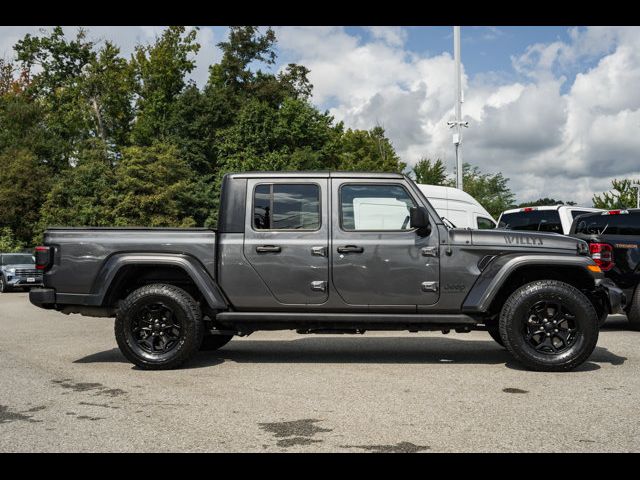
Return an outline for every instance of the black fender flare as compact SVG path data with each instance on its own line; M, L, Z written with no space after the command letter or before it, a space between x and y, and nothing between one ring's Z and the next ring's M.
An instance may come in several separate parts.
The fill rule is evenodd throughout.
M530 266L553 267L573 267L581 270L590 275L594 282L598 279L604 278L603 274L590 271L586 267L597 264L588 256L576 256L556 254L515 254L500 255L494 258L481 273L464 300L462 308L462 312L486 312L503 285L510 275L519 269Z
M109 257L103 265L94 282L94 300L97 305L102 304L117 274L125 267L135 265L162 266L170 266L182 269L191 279L200 291L209 307L215 310L223 310L228 308L227 302L221 290L215 281L198 260L191 256L183 254L147 253L121 253Z

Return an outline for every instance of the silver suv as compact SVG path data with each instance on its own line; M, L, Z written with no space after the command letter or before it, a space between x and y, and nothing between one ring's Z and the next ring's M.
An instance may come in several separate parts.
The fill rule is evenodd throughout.
M4 293L10 289L20 287L43 286L43 281L42 272L35 267L35 258L32 254L26 253L0 253L0 293Z

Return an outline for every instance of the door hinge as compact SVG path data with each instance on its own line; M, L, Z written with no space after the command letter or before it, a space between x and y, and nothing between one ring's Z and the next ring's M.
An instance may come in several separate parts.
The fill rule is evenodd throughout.
M422 256L438 257L439 253L439 247L437 246L430 246L428 247L423 247L421 250Z
M312 281L311 284L311 290L316 291L325 292L326 290L326 286L327 282L325 281Z
M421 287L422 291L427 292L437 292L439 287L439 286L438 282L430 281L428 282L422 282Z
M323 246L315 246L311 248L312 255L317 256L325 257L327 254L327 247Z

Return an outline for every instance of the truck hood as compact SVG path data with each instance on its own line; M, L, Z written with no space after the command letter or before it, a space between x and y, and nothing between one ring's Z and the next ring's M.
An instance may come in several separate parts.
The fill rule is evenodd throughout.
M3 271L4 270L13 269L28 269L32 270L36 268L35 264L11 264L2 266Z
M509 247L530 250L566 250L574 253L578 253L578 245L581 243L586 245L585 241L555 233L526 232L520 231L498 229L484 230L473 230L451 229L450 234L452 243L461 244L471 244L475 246L503 247L508 249Z

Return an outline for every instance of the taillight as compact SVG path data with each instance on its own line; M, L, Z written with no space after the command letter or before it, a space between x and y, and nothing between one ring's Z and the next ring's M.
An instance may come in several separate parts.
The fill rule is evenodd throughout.
M35 249L35 262L37 270L46 270L49 266L51 262L51 251L50 247L44 246L37 246Z
M608 271L613 268L615 264L613 260L613 247L606 243L590 243L590 252L591 256L595 262L601 269L603 271Z
M534 211L534 208L530 207L526 207L521 210L521 211L525 212L529 212Z
M604 212L603 215L613 215L626 214L630 213L626 210L609 210L611 211Z

